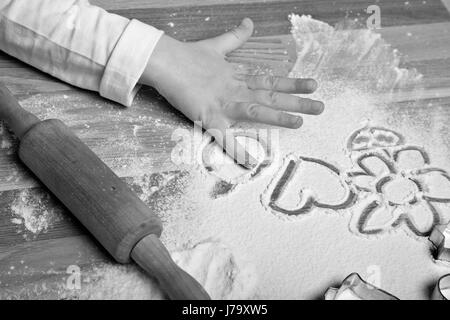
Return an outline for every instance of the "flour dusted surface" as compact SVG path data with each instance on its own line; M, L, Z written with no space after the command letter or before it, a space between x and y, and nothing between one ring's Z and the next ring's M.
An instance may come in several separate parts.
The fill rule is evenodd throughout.
M415 71L401 68L401 55L373 31L335 28L306 16L291 15L292 33L297 43L298 60L291 73L291 77L313 77L318 79L320 88L312 97L325 101L326 111L318 117L305 116L304 126L298 130L281 130L270 164L257 175L238 179L242 171L229 162L213 164L222 158L215 149L208 159L210 170L200 161L192 165L180 166L180 170L188 172L181 181L183 186L169 205L164 203L158 213L164 221L163 241L181 266L199 280L214 298L311 299L322 298L327 288L341 282L349 273L357 272L364 278L400 298L428 298L427 288L449 269L433 262L428 241L404 226L395 228L385 222L393 217L390 211L376 217L370 222L383 232L364 233L361 216L375 199L370 189L387 176L395 176L373 158L369 162L377 181L368 179L356 187L356 179L348 174L362 171L357 161L371 152L380 153L396 166L402 162L402 155L395 158L394 154L413 146L425 151L430 163L423 163L423 157L405 156L408 161L403 168L449 170L450 141L444 139L448 124L438 115L417 107L418 101L395 103L395 95L405 89L420 88L421 75ZM134 267L104 265L88 273L90 279L73 298L162 298L158 288ZM277 201L279 207L300 213L289 216L270 205L274 184L284 169L283 165L288 157L299 159L297 171ZM424 196L413 185L395 179L383 189L391 191L385 201L398 202ZM449 196L447 181L437 171L436 175L421 176L421 183L431 193L444 198ZM148 202L153 191L145 178L134 182L143 190L142 199ZM448 204L433 204L443 222L448 219ZM419 208L416 223L427 224L427 218ZM223 188L219 196L211 196L218 186L232 186ZM24 214L10 217L18 223L25 219ZM138 139L128 145L139 149ZM346 202L351 190L356 198ZM307 199L311 199L309 207L303 205ZM436 182L444 187L436 188Z

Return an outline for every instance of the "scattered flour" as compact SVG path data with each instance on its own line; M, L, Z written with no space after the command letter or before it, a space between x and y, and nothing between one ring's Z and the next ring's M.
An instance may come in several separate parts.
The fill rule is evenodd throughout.
M182 251L175 252L171 255L176 263L200 282L213 299L247 299L254 298L257 281L256 274L253 266L242 263L234 257L231 251L219 242L206 241L198 244L195 247Z
M365 28L357 29L349 27L346 23L333 27L324 22L316 20L304 15L300 16L293 14L290 18L293 26L292 32L297 44L297 61L292 71L292 75L300 75L304 77L314 77L323 87L323 82L333 81L346 82L347 86L360 88L364 93L384 90L391 90L416 84L422 77L416 70L400 68L401 57L399 53L383 40L379 34ZM331 87L326 87L326 91L330 92Z
M216 241L205 241L192 248L173 252L172 256L176 263L200 282L213 299L248 299L254 297L256 284L255 274L251 267L238 263L231 251ZM164 299L164 296L154 281L136 267L132 266L101 265L88 272L82 272L80 290L62 290L61 296L73 299Z
M91 299L95 300L102 299L106 299L119 300L124 299L128 300L135 299L148 299L159 300L164 298L161 292L154 281L135 266L129 265L104 264L104 265L95 266L93 269L81 274L80 285L79 289L69 290L64 287L60 289L60 297L66 299L75 299L86 300Z
M3 122L4 121L0 121L0 149L11 149L13 146L13 140L11 136L13 136L7 131L5 126Z
M54 209L54 204L49 206L50 196L46 192L34 189L24 189L26 190L21 190L11 205L11 210L13 217L11 220L12 223L22 226L25 230L24 237L26 238L32 235L34 236L47 231L50 226L63 219L63 215L58 208Z

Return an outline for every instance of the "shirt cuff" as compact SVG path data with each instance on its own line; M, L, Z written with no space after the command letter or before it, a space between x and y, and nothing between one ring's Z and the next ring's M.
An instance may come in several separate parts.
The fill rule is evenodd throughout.
M126 106L130 106L136 94L140 87L137 83L144 71L150 57L163 33L164 32L137 20L133 19L128 24L118 41L106 65L100 84L100 95Z

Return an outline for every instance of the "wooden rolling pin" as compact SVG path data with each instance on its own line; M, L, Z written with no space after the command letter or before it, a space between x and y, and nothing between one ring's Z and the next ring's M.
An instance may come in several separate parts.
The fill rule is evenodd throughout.
M40 121L37 117L23 109L7 88L0 84L0 119L5 121L20 140L19 157L23 162L40 180L76 217L108 251L119 263L128 263L132 259L159 282L161 289L172 299L209 299L208 295L199 283L175 264L167 250L159 239L163 227L159 218L151 212L144 202L140 200L118 176L103 162L60 120L54 119Z

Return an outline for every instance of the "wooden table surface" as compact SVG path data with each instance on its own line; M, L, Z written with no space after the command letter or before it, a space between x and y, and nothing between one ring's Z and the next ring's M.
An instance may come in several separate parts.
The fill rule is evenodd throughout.
M179 127L189 127L190 123L176 112L156 93L148 88L141 91L133 106L127 109L103 99L94 93L86 92L61 82L5 54L0 53L0 78L20 100L25 107L43 119L55 117L63 120L109 165L141 195L144 191L141 184L135 182L137 177L148 182L147 187L161 187L161 191L145 201L157 211L157 204L164 196L164 188L170 188L171 182L162 182L163 172L173 172L175 176L182 175L169 159L174 142L170 140L172 132ZM102 262L111 262L110 258L85 231L47 192L19 162L15 154L17 142L3 129L0 133L0 298L59 298L57 291L44 287L52 281L64 282L68 265L77 265L81 268ZM291 13L311 14L315 18L333 24L347 17L367 18L365 10L373 1L357 0L304 0L300 1L280 0L91 0L96 4L112 12L131 18L136 18L165 30L167 34L182 40L193 40L217 35L235 25L245 16L251 17L256 23L256 36L288 35L290 26L287 16ZM425 91L421 92L418 107L427 112L438 112L443 122L450 121L450 66L450 6L439 0L382 0L377 2L381 9L382 34L384 38L406 56L404 66L417 68L424 76ZM56 218L49 227L35 234L18 224L14 212L21 209L19 203L28 202L27 210L38 210ZM396 100L400 102L416 98L414 92L398 93ZM450 129L443 128L441 139L450 147ZM440 108L433 111L428 108Z

